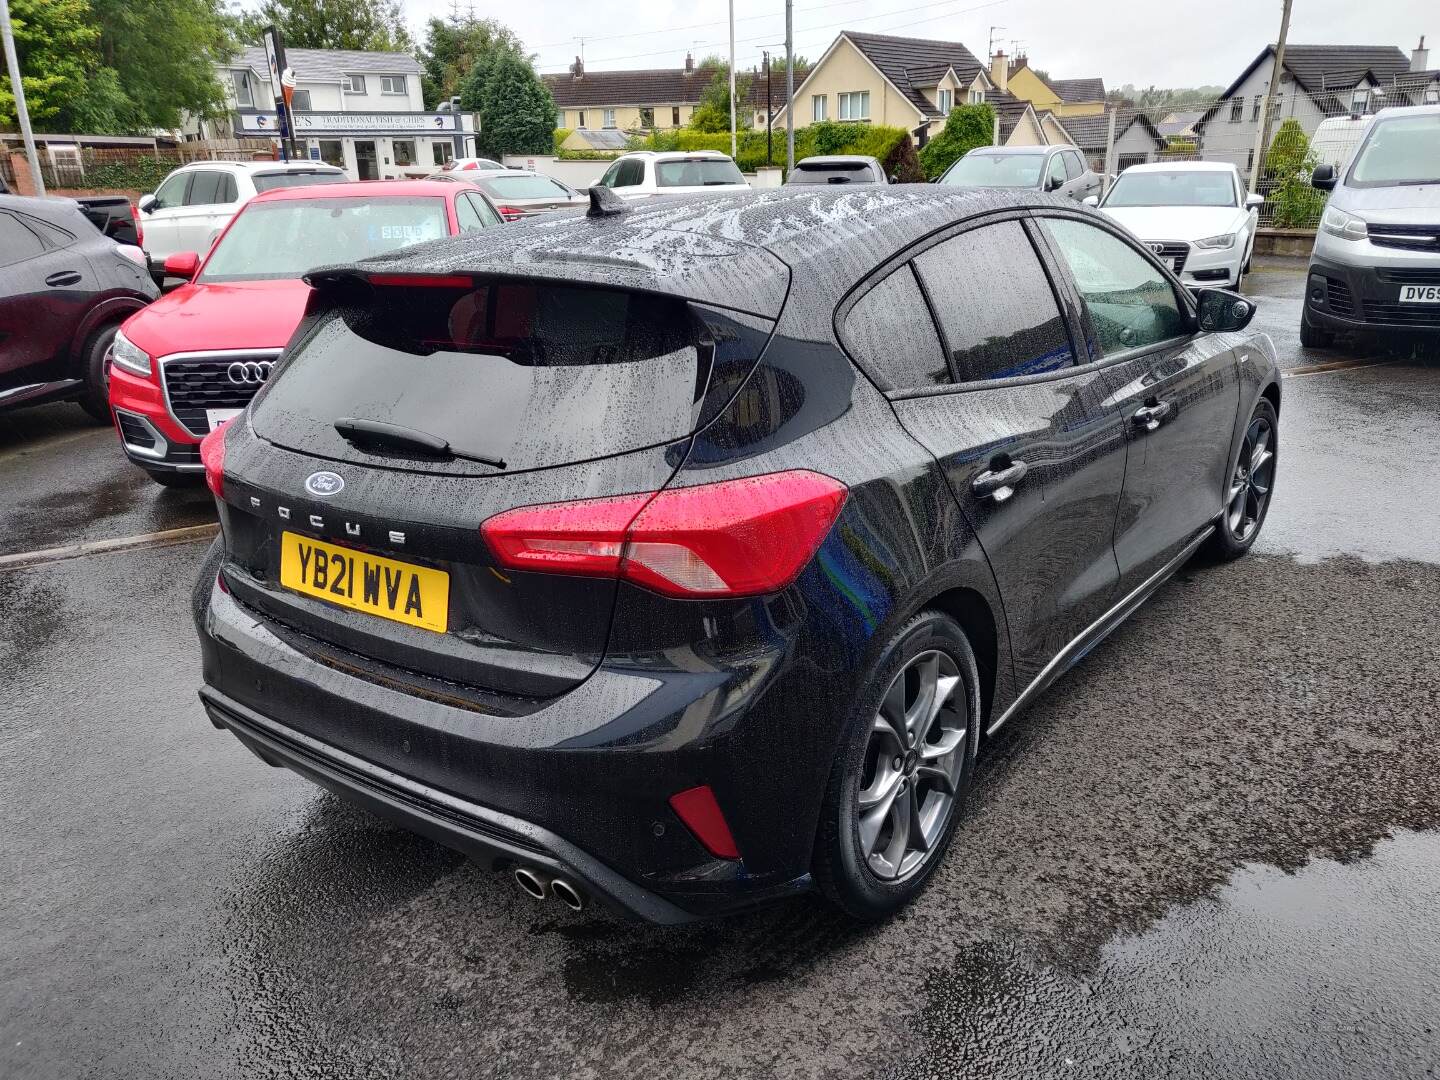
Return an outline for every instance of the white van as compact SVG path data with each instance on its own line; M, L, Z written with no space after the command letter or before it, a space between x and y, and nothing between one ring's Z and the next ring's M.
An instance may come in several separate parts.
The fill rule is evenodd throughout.
M1374 119L1373 115L1334 117L1322 121L1311 140L1311 148L1318 158L1318 164L1330 164L1339 172L1349 160L1359 146Z

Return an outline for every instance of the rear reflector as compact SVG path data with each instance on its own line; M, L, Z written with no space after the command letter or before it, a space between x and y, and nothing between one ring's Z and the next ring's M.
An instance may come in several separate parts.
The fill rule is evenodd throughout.
M199 450L207 485L216 498L223 498L223 474L225 451L224 441L225 429L230 421L226 421L212 430L202 439Z
M775 592L791 584L813 556L837 518L848 490L833 478L803 469L678 489L520 508L499 514L482 523L481 532L500 564L508 569L625 579L664 595L685 598L750 596Z
M722 859L738 859L740 854L727 822L712 790L708 785L701 785L678 793L670 797L669 804L680 819L711 854Z

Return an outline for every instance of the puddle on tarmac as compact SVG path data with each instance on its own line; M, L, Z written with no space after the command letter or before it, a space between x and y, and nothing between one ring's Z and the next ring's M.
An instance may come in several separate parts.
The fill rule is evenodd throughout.
M1213 898L1177 907L1146 933L1116 939L1104 947L1094 971L1074 972L1034 962L1013 946L979 945L963 950L951 968L934 972L919 1025L927 1050L888 1075L895 1077L1100 1077L1407 1078L1440 1074L1440 936L1433 925L1440 910L1440 834L1403 832L1376 845L1373 856L1346 863L1315 861L1294 874L1261 866L1243 868Z

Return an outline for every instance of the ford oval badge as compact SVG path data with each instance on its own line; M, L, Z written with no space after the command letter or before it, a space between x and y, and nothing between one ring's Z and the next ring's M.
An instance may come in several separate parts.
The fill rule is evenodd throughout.
M312 474L305 481L305 489L309 494L319 497L329 497L338 493L344 488L344 481L342 477L332 471L320 471Z

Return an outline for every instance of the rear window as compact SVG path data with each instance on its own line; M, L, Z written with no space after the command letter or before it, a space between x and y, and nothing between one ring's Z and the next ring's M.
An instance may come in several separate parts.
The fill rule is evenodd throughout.
M726 159L698 158L657 162L654 166L657 187L691 187L736 185L745 184L744 177L733 161Z
M971 153L957 162L941 177L940 184L963 187L985 187L1030 188L1038 186L1045 159L1044 153L1028 154L981 154Z
M835 184L875 182L877 178L869 166L861 163L853 163L814 165L800 163L787 181L791 184Z
M503 199L553 199L566 197L570 194L568 190L548 177L529 175L517 175L482 179L476 182L480 187L493 197Z
M243 209L206 262L199 281L210 282L298 278L313 267L355 261L449 234L445 198L439 193L433 197L385 198L310 198L251 204Z
M344 182L348 181L347 175L341 170L325 170L323 171L291 171L255 174L252 179L258 193L274 189Z
M690 433L709 370L710 351L705 329L683 301L613 290L497 280L459 287L352 286L295 351L255 405L256 432L275 443L329 458L374 463L386 456L402 459L397 466L469 474L492 471L465 458L475 456L503 459L508 471L582 461L672 441ZM378 421L443 439L457 452L455 460L358 448L340 437L333 424L342 417Z

